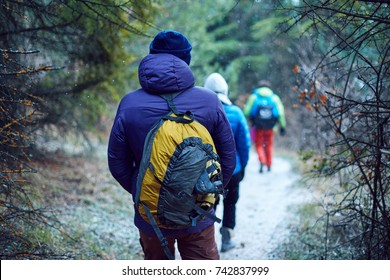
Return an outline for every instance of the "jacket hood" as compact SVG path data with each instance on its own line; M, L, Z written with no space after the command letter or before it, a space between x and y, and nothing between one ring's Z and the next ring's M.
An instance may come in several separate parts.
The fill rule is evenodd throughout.
M220 101L228 105L232 104L229 98L228 97L228 85L225 79L218 73L211 73L207 78L205 82L204 86L217 94Z
M265 97L271 96L273 93L273 91L268 87L261 87L254 89L253 92L254 93L259 95Z
M193 73L187 64L179 58L170 54L163 53L161 54L150 54L143 58L139 66L138 71L139 81L143 90L153 94L161 94L179 92L194 86L195 80Z

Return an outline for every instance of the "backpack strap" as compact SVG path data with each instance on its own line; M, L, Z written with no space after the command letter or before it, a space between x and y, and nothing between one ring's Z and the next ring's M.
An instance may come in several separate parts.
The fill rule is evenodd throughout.
M170 109L176 116L172 116L169 112L165 117L164 115L163 119L168 119L176 122L183 123L190 123L194 121L194 117L192 112L191 111L187 111L183 113L178 110L173 102L173 99L177 96L183 92L164 94L160 95L167 103Z
M221 219L214 215L213 215L209 212L205 210L192 201L189 200L189 203L197 213L201 214L193 218L192 219L192 225L195 226L198 219L204 216L208 217L209 218L218 223L221 223Z
M176 107L174 103L173 104L173 99L177 96L183 92L179 92L177 93L172 93L164 94L160 95L163 99L167 101L169 107L176 115L180 115L183 114L179 112Z
M219 218L202 208L190 199L191 198L187 193L183 192L179 192L177 196L183 201L192 207L199 215L193 218L192 219L192 226L196 226L196 224L197 220L203 216L205 216L211 219L216 222L221 223L221 219Z
M169 113L165 116L162 118L165 120L169 120L174 121L180 123L188 124L194 121L194 119L192 113L188 111L184 114L180 113L180 114L173 113L177 116L172 116L171 113Z
M168 247L168 243L166 239L163 235L154 218L151 212L148 207L144 204L142 202L142 205L148 217L155 232L157 236L160 241L162 247L165 253L169 260L174 260L174 257L170 251Z

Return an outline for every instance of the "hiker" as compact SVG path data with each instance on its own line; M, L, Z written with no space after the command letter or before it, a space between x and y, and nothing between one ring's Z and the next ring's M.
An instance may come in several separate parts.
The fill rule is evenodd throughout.
M120 102L111 132L108 147L108 161L110 172L123 188L131 194L134 202L136 202L137 182L146 137L153 125L169 112L169 107L163 95L172 93L174 97L170 104L174 103L177 110L183 112L191 112L198 122L204 126L210 134L220 157L223 185L226 186L232 175L235 165L235 147L233 135L225 113L219 100L215 94L202 87L195 86L195 79L190 67L192 45L184 35L174 30L165 30L158 33L151 42L149 48L149 54L144 57L140 63L138 71L138 75L141 88L125 95ZM146 260L170 259L169 255L175 256L174 245L177 241L177 247L182 259L219 259L219 252L215 241L214 222L211 218L205 217L194 225L183 229L170 229L162 228L158 229L162 236L158 236L150 220L143 218L140 213L139 208L135 207L134 222L139 231L140 237L140 243ZM180 180L186 182L187 178L183 176ZM164 245L160 240L164 239ZM168 248L168 253L164 249Z
M247 121L241 109L232 103L228 96L228 85L223 77L218 73L212 73L207 78L203 86L215 92L222 103L233 132L236 146L236 164L233 175L226 188L227 193L223 199L223 212L222 227L219 229L222 236L221 252L225 252L235 247L235 243L232 239L234 230L236 223L236 204L239 198L239 183L243 180L245 173L245 169L249 159L250 141L250 136Z
M259 88L254 89L247 102L244 109L244 113L250 120L254 129L254 135L255 145L260 165L259 173L262 173L265 166L268 172L271 171L273 152L274 132L277 123L280 128L280 135L284 137L285 133L286 121L284 111L284 107L278 95L277 95L272 91L270 82L263 80L259 82Z

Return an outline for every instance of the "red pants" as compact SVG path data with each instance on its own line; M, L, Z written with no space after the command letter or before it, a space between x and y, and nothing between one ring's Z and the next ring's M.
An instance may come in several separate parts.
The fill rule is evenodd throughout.
M174 257L174 247L175 241L177 241L178 249L182 260L219 260L219 254L215 239L214 224L208 228L198 233L186 234L182 234L175 236L166 236L169 249ZM141 231L140 232L140 240L142 248L144 252L144 260L166 260L168 259L162 248L160 241L155 234L147 234Z
M269 167L272 165L273 149L274 133L273 129L265 130L256 129L255 132L255 145L258 156L259 162Z

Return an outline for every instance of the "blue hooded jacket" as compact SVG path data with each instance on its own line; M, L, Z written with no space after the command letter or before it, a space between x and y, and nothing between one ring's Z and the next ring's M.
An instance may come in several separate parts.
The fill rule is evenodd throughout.
M195 79L189 66L182 60L173 55L160 53L162 54L149 54L140 63L138 72L141 88L125 95L120 102L111 132L108 147L108 164L111 173L121 186L133 195L133 201L136 190L136 182L144 146L145 138L154 123L169 111L167 103L159 94L183 92L174 98L173 102L179 111L192 111L196 119L207 128L213 138L216 149L221 161L221 165L224 186L226 186L232 175L236 163L234 138L226 115L217 95L205 88L194 86ZM173 234L198 232L208 227L214 222L206 217L195 227L183 230L170 230L162 229L163 234L168 235ZM135 225L144 232L154 232L152 226L142 219L135 206Z
M236 166L233 174L236 174L245 169L249 160L249 154L251 142L250 141L250 135L249 130L246 119L242 111L238 106L234 105L230 105L223 103L224 108L232 129L234 135L236 146Z
M249 154L251 142L250 139L250 135L248 126L247 121L242 110L231 102L228 96L229 87L226 81L223 76L218 73L211 73L207 78L204 85L207 88L215 92L222 103L226 114L232 129L236 145L236 166L233 174L236 174L245 169L249 159Z

